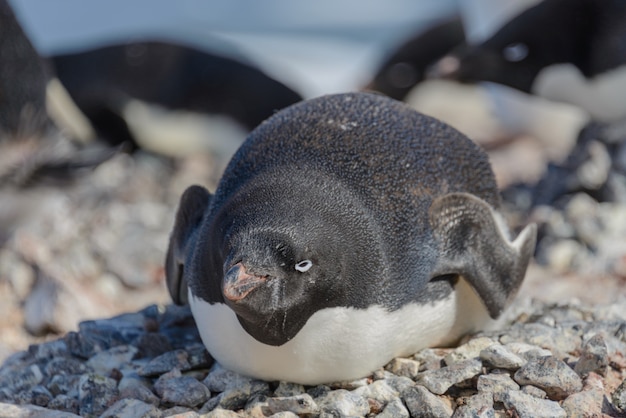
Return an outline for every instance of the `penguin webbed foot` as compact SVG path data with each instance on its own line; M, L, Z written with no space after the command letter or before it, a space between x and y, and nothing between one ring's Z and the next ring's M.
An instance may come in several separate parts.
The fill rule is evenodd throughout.
M188 304L187 282L184 276L184 265L187 253L190 249L190 244L195 240L195 236L194 232L199 228L204 214L210 203L212 196L203 186L193 185L186 189L181 197L175 220L175 224L170 237L165 264L167 288L174 303L181 305Z
M491 317L497 319L521 285L529 262L534 250L536 238L536 225L532 224L525 227L515 240L509 240L501 222L496 219L496 214L489 204L476 196L466 193L450 193L434 200L429 211L430 223L439 246L439 259L432 276L456 274L467 280L483 301Z

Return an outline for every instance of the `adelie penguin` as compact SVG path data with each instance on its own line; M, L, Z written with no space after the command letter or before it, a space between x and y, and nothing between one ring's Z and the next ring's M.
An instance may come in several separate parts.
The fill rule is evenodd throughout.
M500 198L486 154L459 132L392 99L366 92L325 96L293 105L275 114L255 129L231 160L214 194L199 186L190 186L181 199L166 259L167 285L175 303L189 303L207 351L226 368L255 378L315 384L363 377L392 359L431 346L453 343L464 334L482 329L503 312L521 284L535 244L535 225L528 226L512 241L499 212Z
M577 105L588 112L594 120L613 121L626 117L626 102L623 95L626 90L626 2L619 0L545 0L526 10L507 23L490 38L478 45L461 46L438 62L435 71L440 77L450 78L465 82L492 81L553 100Z

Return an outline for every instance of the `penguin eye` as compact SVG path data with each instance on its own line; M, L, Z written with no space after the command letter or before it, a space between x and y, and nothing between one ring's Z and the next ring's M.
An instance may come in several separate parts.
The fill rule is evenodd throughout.
M295 265L295 269L300 272L307 272L313 265L312 261L307 259L300 262Z
M514 62L518 62L526 58L528 54L529 50L527 45L520 42L510 44L503 49L502 53L504 57L507 61Z

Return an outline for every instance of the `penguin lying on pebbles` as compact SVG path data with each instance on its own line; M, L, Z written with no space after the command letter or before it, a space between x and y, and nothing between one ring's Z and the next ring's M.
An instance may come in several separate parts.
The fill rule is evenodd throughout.
M179 304L189 303L205 346L218 362L235 372L266 380L285 380L308 385L363 377L397 356L409 355L425 347L453 343L466 333L480 330L499 317L520 286L534 248L536 232L534 224L527 227L512 241L498 210L500 198L486 154L459 132L392 99L369 92L325 96L296 104L273 115L254 130L232 158L214 194L199 186L188 187L181 199L166 259L167 283L172 298Z
M586 110L595 120L612 121L626 117L626 102L623 98L626 90L626 2L619 0L545 0L526 10L510 21L483 43L475 46L461 46L438 62L433 73L441 77L467 82L490 81L502 84L552 100L574 104Z

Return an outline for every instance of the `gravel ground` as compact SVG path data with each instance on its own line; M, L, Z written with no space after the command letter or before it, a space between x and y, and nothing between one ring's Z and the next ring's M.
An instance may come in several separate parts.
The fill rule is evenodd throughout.
M43 416L193 416L208 413L212 416L413 416L498 417L619 416L626 403L626 316L624 284L626 277L626 176L621 133L597 127L586 131L568 160L549 169L538 187L515 185L503 190L511 222L516 227L533 220L541 225L537 257L502 331L473 336L457 348L423 350L410 358L396 359L364 380L306 388L282 382L263 383L232 374L215 365L201 345L188 310L171 306L163 281L163 259L178 197L187 186L196 182L213 189L224 163L202 154L173 162L145 154L116 156L68 187L33 186L27 190L0 187L2 246L0 250L0 364L0 416L24 416L43 407ZM495 168L506 171L506 163Z

